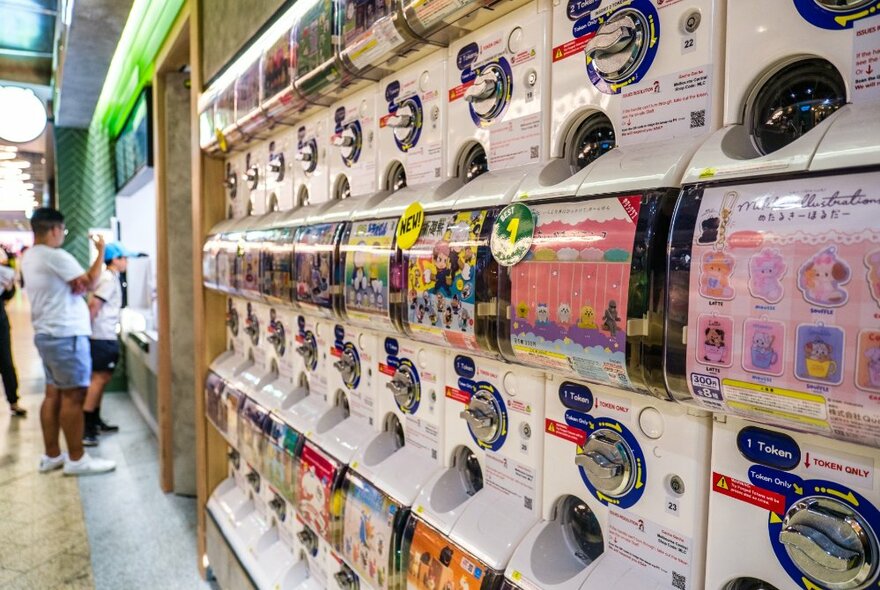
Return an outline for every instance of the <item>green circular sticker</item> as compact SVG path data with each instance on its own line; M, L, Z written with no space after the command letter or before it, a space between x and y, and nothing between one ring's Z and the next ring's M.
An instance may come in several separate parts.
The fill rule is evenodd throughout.
M490 249L495 260L503 266L512 266L522 260L528 252L532 244L535 227L535 222L532 210L523 203L515 203L506 207L499 213L494 222L490 242Z

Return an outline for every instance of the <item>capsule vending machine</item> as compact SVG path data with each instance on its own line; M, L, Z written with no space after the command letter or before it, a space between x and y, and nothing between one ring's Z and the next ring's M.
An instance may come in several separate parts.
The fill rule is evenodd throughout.
M645 0L618 2L610 0L569 0L554 4L552 42L552 110L549 120L552 157L566 159L574 172L615 146L699 136L719 127L722 117L722 82L724 78L724 27L727 1L723 0L687 0L676 2Z
M880 154L877 138L878 105L845 105L822 124L784 148L789 155L798 154L804 170L798 174L747 173L717 183L692 175L673 219L669 266L669 308L666 369L670 390L693 403L721 414L714 427L706 588L873 588L878 582L879 484L873 473L880 456L872 371L878 312L875 265L878 238L874 203Z
M499 313L499 338L506 358L546 370L544 460L557 467L544 475L543 519L518 546L506 573L509 580L522 588L587 588L615 583L634 588L701 588L704 565L711 423L710 415L669 401L663 379L663 318L665 299L665 255L667 230L684 172L701 139L618 147L559 185L537 190L521 186L514 204L498 214L492 248L510 280L509 307ZM639 170L638 176L622 177L621 170ZM666 551L674 538L674 552Z
M334 199L343 199L353 196L369 195L376 191L376 172L378 144L377 97L378 87L374 83L360 91L330 106L330 139L331 147L328 153L330 193Z
M380 188L394 191L404 187L438 183L445 177L446 163L445 143L447 106L445 98L446 68L446 52L438 51L407 68L380 81L378 148L379 175L378 180Z

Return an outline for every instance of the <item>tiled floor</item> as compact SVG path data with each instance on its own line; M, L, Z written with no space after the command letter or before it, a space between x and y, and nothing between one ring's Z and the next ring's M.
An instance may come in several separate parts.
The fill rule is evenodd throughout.
M108 589L127 588L208 588L198 577L195 542L195 500L161 493L158 482L158 457L155 439L126 394L110 394L105 399L103 414L122 427L121 433L106 436L94 453L118 461L116 473L79 479L63 477L61 473L39 474L35 468L43 449L37 409L42 401L42 372L32 339L26 302L18 295L7 307L12 325L15 359L21 383L20 392L30 415L25 419L13 419L7 414L5 400L0 399L0 588L48 590L58 588Z

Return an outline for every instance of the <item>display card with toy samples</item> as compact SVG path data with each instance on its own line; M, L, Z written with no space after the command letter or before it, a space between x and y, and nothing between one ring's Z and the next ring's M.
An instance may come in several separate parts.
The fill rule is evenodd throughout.
M691 394L701 406L783 426L876 446L880 445L880 309L880 233L875 225L879 200L880 172L839 176L824 176L745 185L708 187L703 192L692 245L687 340L687 378Z

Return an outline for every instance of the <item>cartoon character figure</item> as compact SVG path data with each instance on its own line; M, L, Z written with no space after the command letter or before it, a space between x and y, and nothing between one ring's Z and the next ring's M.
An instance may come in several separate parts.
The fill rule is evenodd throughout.
M245 282L249 285L253 285L256 281L256 277L254 273L253 265L249 260L246 266Z
M362 509L361 513L359 529L359 541L365 548L369 549L373 537L374 529L368 513Z
M447 306L444 311L444 322L446 329L451 329L452 325L453 317L452 307Z
M866 350L864 354L868 361L868 374L869 382L872 387L880 387L880 347L873 347Z
M621 319L617 311L617 304L615 300L610 300L603 316L603 329L609 333L611 337L614 337L619 329L619 323Z
M314 298L319 296L323 292L327 290L327 284L326 273L322 273L322 264L319 256L313 256L310 278L310 284L312 296Z
M749 289L752 295L770 303L777 303L783 298L783 288L781 284L781 279L787 269L782 257L776 249L765 248L750 258L749 263Z
M462 300L466 300L470 298L472 289L472 285L471 282L466 282L461 290Z
M718 232L721 222L720 217L712 216L702 220L701 225L701 234L698 240L698 243L703 244L712 244L716 242L718 238Z
M549 324L549 309L547 303L538 303L536 310L536 325L545 325Z
M557 323L564 325L569 325L571 322L571 308L570 304L564 302L559 305L557 311Z
M436 293L436 308L438 313L443 313L445 309L446 305L445 303L445 299L441 293Z
M845 304L848 299L848 292L841 286L849 282L851 275L850 267L837 256L837 246L829 246L816 254L804 263L799 270L798 279L798 286L807 302L824 307L837 307Z
M367 255L364 251L359 249L353 254L353 265L354 267L352 275L351 284L355 294L355 305L362 305L364 297L369 285L365 268ZM365 242L360 242L358 246L360 248L365 247Z
M771 368L778 360L778 354L773 348L775 337L771 334L765 332L757 331L752 335L751 354L752 365L757 368L766 370Z
M520 319L527 319L529 314L529 305L525 302L520 302L516 307L516 317Z
M868 276L869 292L876 302L880 305L880 250L876 250L866 255L864 262L868 269Z
M733 299L735 293L730 284L730 276L733 271L735 263L733 257L722 251L708 251L702 257L700 280L700 294L707 298L727 300Z
M448 242L444 241L440 241L435 244L432 253L432 260L437 274L433 278L434 282L433 293L438 293L443 292L447 297L451 297L451 287L453 280L453 275L450 266L450 247ZM432 279L430 269L425 268L423 280L426 284L431 282Z
M704 360L711 363L723 363L726 355L725 331L717 324L710 324L704 331L703 356Z
M595 322L595 314L594 309L590 306L586 305L581 307L579 320L577 326L584 329L597 329L598 327Z
M830 379L837 371L837 363L833 360L832 353L833 353L832 346L819 338L806 343L804 347L805 359L805 366L807 374L810 378L821 379Z
M461 278L468 282L471 278L473 268L476 263L476 256L474 250L471 248L465 248L461 254Z
M423 320L425 316L425 307L424 305L420 303L416 311L416 319L418 323L422 323Z
M457 293L452 298L450 305L452 312L457 315L460 310L460 301Z
M459 328L463 331L467 331L469 324L469 314L467 309L462 309L459 315Z
M323 483L316 473L315 466L309 465L302 476L301 481L301 488L300 501L302 516L307 523L313 524L317 531L321 534L325 533L326 529L323 512L324 508L324 487Z

